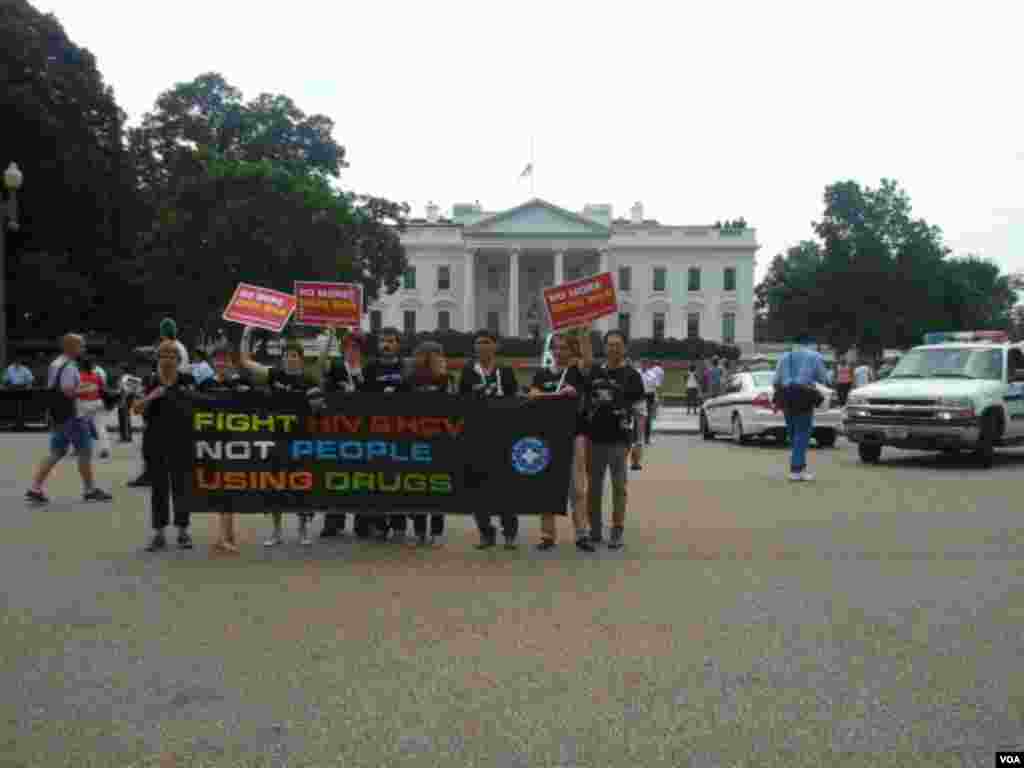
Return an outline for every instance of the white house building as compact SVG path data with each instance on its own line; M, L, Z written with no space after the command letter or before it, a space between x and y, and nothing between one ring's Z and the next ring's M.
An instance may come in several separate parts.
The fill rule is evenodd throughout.
M366 324L369 331L389 324L405 331L470 330L486 327L504 336L524 337L549 327L541 292L544 287L606 271L614 273L620 306L618 317L601 320L598 329L621 328L630 337L699 337L752 349L754 325L754 258L758 248L754 229L725 230L709 226L674 226L643 218L642 204L633 205L630 219L613 219L610 205L589 205L578 214L539 199L499 212L484 212L478 204L455 204L451 218L441 218L437 205L428 205L426 219L412 220L402 238L411 265L398 290L371 305Z

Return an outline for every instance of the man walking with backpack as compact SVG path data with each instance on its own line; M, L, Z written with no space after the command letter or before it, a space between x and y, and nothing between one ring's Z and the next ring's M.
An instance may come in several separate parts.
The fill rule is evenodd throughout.
M790 481L811 481L815 476L806 470L806 454L813 426L814 409L823 400L815 385L826 383L827 373L822 356L817 352L809 348L810 337L802 336L797 339L793 349L783 355L778 364L774 381L777 399L781 401L791 446Z
M84 487L83 500L88 501L111 501L113 496L95 487L92 462L92 449L93 441L91 419L79 416L77 399L83 395L90 395L95 383L82 382L77 362L83 351L84 339L77 334L66 334L62 340L63 354L50 364L48 374L48 389L52 391L49 413L50 430L49 455L41 461L36 471L30 488L25 495L26 501L36 504L48 504L49 498L44 494L43 485L54 468L73 446L77 454L78 466Z

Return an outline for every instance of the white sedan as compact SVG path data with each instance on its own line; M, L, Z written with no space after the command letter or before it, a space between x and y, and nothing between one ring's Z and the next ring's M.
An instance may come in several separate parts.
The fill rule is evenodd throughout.
M718 434L728 434L739 443L748 442L750 438L770 435L780 440L786 440L786 429L783 413L772 406L774 371L738 373L729 378L721 395L705 401L701 407L700 424L704 439L711 440ZM841 427L842 412L834 391L817 384L825 400L815 412L812 436L820 447L834 446Z

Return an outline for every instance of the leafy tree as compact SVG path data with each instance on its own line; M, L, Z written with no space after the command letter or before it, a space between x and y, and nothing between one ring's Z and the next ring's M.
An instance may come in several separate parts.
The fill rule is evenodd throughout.
M58 20L51 14L42 14L24 0L5 0L0 6L0 123L3 127L3 169L14 160L25 173L25 183L19 194L21 231L8 236L7 265L8 294L8 325L12 337L49 337L71 328L103 329L114 324L118 295L117 281L111 281L111 268L130 252L138 207L134 197L131 173L122 149L123 114L97 68L93 54L71 42Z
M131 134L131 150L142 192L154 210L153 226L139 235L139 256L125 277L140 286L154 284L164 288L148 299L153 314L173 313L184 328L198 333L220 325L221 311L239 280L289 291L295 279L328 279L362 283L367 304L376 299L382 289L394 291L408 263L400 239L409 207L383 198L338 191L332 182L346 166L345 150L332 139L333 121L322 115L305 116L288 97L265 94L248 102L219 75L210 72L160 95L155 108Z

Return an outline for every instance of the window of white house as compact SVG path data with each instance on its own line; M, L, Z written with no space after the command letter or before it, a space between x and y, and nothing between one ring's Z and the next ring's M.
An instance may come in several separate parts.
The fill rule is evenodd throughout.
M451 329L450 312L445 310L438 311L437 322L437 331L446 332Z
M688 291L701 291L701 271L699 267L692 267L688 269Z
M628 339L630 338L631 324L631 317L630 313L620 313L618 316L618 328L626 337Z
M488 267L488 291L491 293L498 293L500 290L500 274L498 269L495 265Z
M376 333L383 327L382 314L381 310L374 310L370 312L370 326L371 332Z
M632 272L631 267L626 266L624 267L620 267L618 271L618 289L622 292L631 292L631 280Z
M451 291L451 270L450 266L444 265L438 267L437 278L437 291Z
M699 338L700 330L700 313L692 312L687 314L687 338Z
M665 292L667 288L667 269L663 267L655 267L653 270L652 291L661 293Z
M499 312L495 311L489 311L487 314L487 329L498 336L500 333L500 327Z
M735 313L728 312L723 314L722 319L722 339L724 344L733 344L735 341L735 325L736 317Z
M407 310L403 312L403 328L406 334L416 334L416 312L413 310Z
M666 313L661 312L653 314L652 335L654 339L664 339L666 330Z
M416 266L409 266L403 275L403 290L416 290Z
M729 292L736 291L736 269L732 267L725 267L723 275L723 290Z

